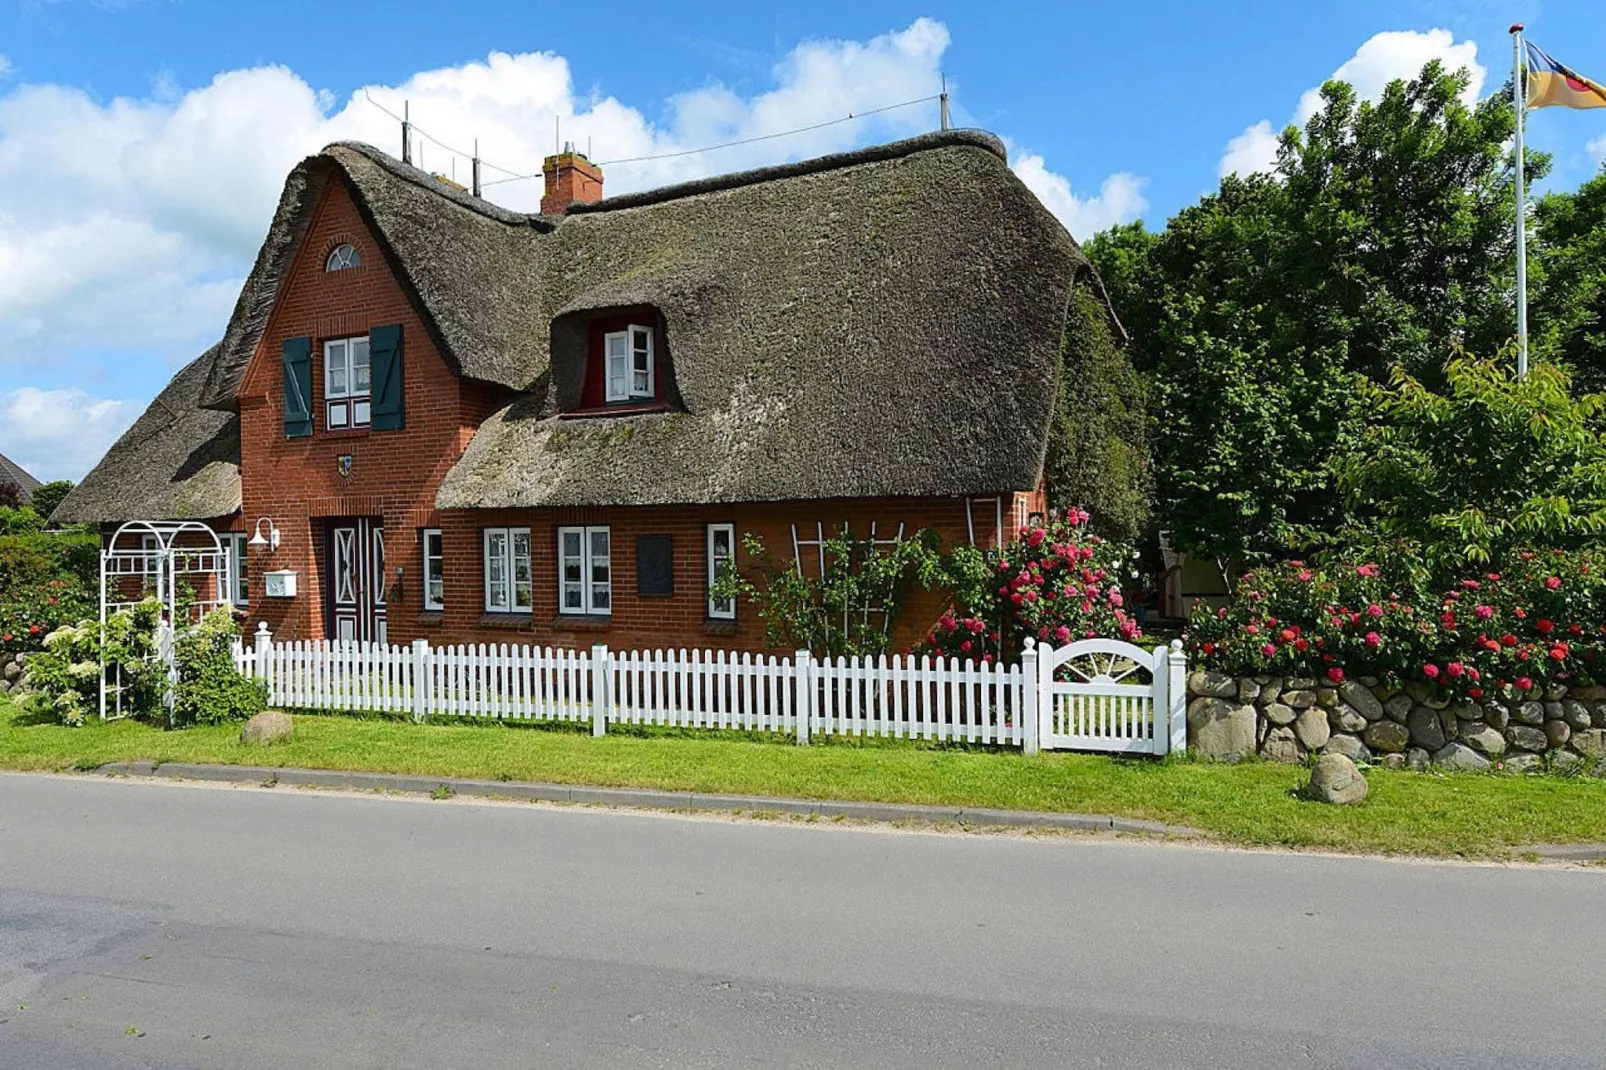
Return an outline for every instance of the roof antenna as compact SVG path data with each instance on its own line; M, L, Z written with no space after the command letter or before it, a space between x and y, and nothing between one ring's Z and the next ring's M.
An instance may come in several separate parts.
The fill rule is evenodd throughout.
M561 117L555 114L554 119L554 155L559 154L561 150L560 134L561 128Z
M402 163L411 164L410 139L410 101L404 101L404 115L402 123Z
M939 97L940 105L940 127L943 132L950 129L949 99L946 87L945 74L940 73L942 89Z
M592 157L592 139L588 134L587 143L587 151L586 155L588 160Z
M480 167L481 163L478 151L478 140L474 139L474 155L472 161L471 179L472 187L472 195L477 198L481 197L481 172Z

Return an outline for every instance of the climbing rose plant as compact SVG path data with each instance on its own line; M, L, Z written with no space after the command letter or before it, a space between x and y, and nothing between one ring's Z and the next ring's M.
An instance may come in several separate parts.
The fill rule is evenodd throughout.
M953 610L944 614L915 652L949 656L988 664L1017 658L1026 638L1054 645L1094 636L1140 639L1141 629L1129 610L1121 584L1135 570L1135 552L1124 544L1104 539L1088 531L1088 513L1073 509L1047 523L1021 528L1013 540L1001 548L958 547L944 559L945 583L953 592Z
M1405 555L1388 555L1376 560L1342 560L1319 566L1296 561L1259 569L1243 577L1231 605L1215 608L1199 603L1193 607L1187 637L1190 658L1205 667L1237 675L1265 674L1307 676L1338 684L1352 676L1374 676L1394 684L1415 680L1472 700L1495 694L1520 698L1554 684L1592 683L1606 676L1606 568L1595 554L1559 551L1519 551L1500 567L1466 575L1447 590L1434 590L1424 584L1425 573Z

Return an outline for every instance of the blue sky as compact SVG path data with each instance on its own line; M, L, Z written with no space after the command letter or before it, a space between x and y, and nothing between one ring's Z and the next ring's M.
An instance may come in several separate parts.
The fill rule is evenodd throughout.
M599 160L686 148L825 119L936 92L938 71L946 74L957 120L1005 136L1017 171L1078 236L1139 215L1155 225L1215 185L1235 137L1239 167L1263 159L1268 137L1300 113L1301 96L1342 68L1363 85L1415 67L1426 53L1472 59L1484 69L1483 92L1494 92L1510 73L1509 22L1526 21L1532 38L1584 73L1606 78L1606 24L1597 5L1553 0L1202 4L1197 2L917 4L824 0L799 5L591 3L555 18L544 5L484 0L473 5L313 2L227 4L194 0L12 0L0 18L0 450L47 476L79 476L185 359L216 339L265 227L286 168L326 139L356 135L397 151L396 125L358 95L364 86L388 107L410 98L419 126L458 149L479 138L483 156L523 173L551 148L553 116ZM661 163L608 169L611 192L907 135L936 125L933 103L801 136ZM1606 157L1606 115L1550 110L1532 117L1530 143L1556 154L1555 185L1576 186ZM497 186L490 195L521 209L539 196L538 182ZM461 176L467 163L425 142L425 166Z

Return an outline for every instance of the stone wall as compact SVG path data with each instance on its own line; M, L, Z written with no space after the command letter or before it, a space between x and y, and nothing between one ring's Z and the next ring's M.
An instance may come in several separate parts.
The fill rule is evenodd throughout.
M1455 700L1418 682L1394 689L1369 678L1347 680L1337 686L1310 678L1236 677L1197 670L1188 677L1188 746L1205 757L1233 760L1255 754L1270 760L1299 763L1311 754L1340 753L1358 761L1423 769L1432 765L1457 769L1485 769L1496 763L1506 770L1523 771L1541 768L1606 772L1606 687L1553 688L1524 696L1478 701Z
M26 662L29 655L23 651L13 653L0 653L0 694L15 694L23 690L22 686L26 671Z

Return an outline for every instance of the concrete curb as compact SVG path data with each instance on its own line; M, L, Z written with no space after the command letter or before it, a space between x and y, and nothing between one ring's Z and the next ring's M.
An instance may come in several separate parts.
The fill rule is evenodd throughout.
M1542 859L1557 861L1589 861L1606 860L1606 843L1579 843L1577 844L1561 844L1539 845L1516 849L1518 854L1531 853Z
M1130 833L1187 838L1204 836L1199 829L1144 820L1095 815L826 800L817 801L772 797L580 786L557 784L255 766L140 762L110 762L90 772L109 775L259 784L270 781L281 785L430 794L443 786L462 796L658 809L777 813L819 818L842 817L883 822L955 823L974 827L1042 828Z

